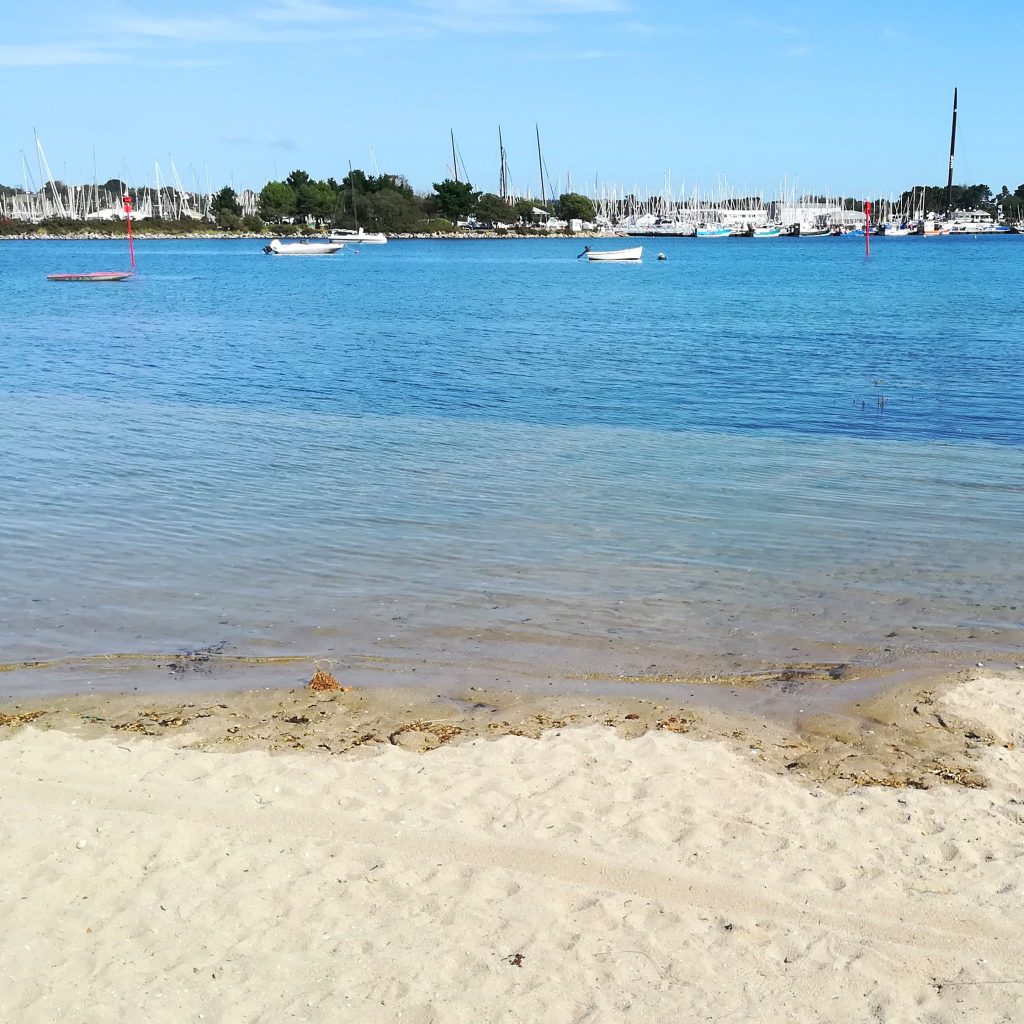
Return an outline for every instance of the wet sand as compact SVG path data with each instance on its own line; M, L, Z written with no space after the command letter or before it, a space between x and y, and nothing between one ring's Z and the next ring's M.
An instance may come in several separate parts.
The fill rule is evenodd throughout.
M91 694L0 703L0 724L8 732L28 724L41 731L60 731L88 740L122 736L167 737L187 749L206 751L299 751L321 757L390 746L421 752L479 740L515 736L536 739L546 732L600 725L627 739L664 731L727 743L757 753L758 760L776 772L840 786L870 785L927 787L948 782L969 786L981 784L975 769L978 750L996 741L991 733L936 710L942 694L979 675L967 671L939 679L920 679L879 690L886 680L872 679L842 683L843 672L833 668L833 680L816 665L777 673L682 689L675 680L616 687L615 692L543 692L495 690L474 686L437 694L422 689L341 687L338 691L317 692L307 688L168 694Z

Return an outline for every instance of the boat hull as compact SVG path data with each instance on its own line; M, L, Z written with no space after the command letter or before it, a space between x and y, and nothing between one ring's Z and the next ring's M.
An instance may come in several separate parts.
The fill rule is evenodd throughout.
M283 243L275 239L263 249L266 254L276 256L321 256L332 255L345 248L345 243L341 242L323 243L303 242Z
M584 254L590 262L636 262L642 260L643 246L619 250L589 251Z
M70 274L55 273L47 275L47 279L51 281L66 282L99 283L109 283L125 281L133 276L133 271L97 271L93 272Z
M371 245L380 245L387 244L388 240L386 236L382 233L369 233L361 231L351 233L337 232L332 232L329 236L329 241L334 242L352 245L356 244Z

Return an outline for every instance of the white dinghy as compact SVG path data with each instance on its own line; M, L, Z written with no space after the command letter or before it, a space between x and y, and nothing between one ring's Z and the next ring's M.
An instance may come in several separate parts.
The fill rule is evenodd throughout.
M336 253L345 247L345 242L312 242L303 240L292 242L283 242L279 239L273 239L263 250L267 255L288 256L306 256L329 255Z
M590 262L635 262L642 260L643 246L614 250L591 250L588 245L577 258L585 256Z

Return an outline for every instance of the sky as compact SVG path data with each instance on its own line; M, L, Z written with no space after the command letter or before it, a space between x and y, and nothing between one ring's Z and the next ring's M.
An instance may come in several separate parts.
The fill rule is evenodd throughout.
M597 181L655 192L713 188L720 182L740 193L776 195L782 178L809 191L884 196L915 184L945 182L953 86L960 90L956 181L1014 188L1024 180L1024 135L1017 116L1024 85L1024 19L1008 0L972 5L961 2L732 3L727 0L357 0L48 0L47 4L0 1L0 183L23 184L23 153L34 184L40 180L33 131L37 129L56 179L87 181L128 176L133 185L171 176L172 161L184 185L254 187L299 167L318 177L343 177L348 165L406 175L419 191L451 174L450 130L454 132L462 164L476 188L497 192L499 124L517 192L539 191L534 125L539 125L545 161L556 190L587 190Z

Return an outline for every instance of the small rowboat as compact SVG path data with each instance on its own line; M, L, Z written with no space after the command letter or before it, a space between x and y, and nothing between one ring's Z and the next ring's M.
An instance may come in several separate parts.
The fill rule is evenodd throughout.
M133 276L132 271L97 271L82 273L56 273L47 275L47 279L51 281L84 282L118 282L127 280Z
M273 239L263 250L267 255L290 256L302 256L331 255L336 253L345 247L345 243L341 242L331 243L301 241L289 243L283 243L278 239Z
M643 246L617 250L591 250L588 246L580 256L586 256L589 261L606 262L615 261L619 262L628 261L638 261L642 260Z

